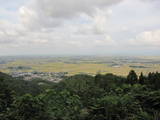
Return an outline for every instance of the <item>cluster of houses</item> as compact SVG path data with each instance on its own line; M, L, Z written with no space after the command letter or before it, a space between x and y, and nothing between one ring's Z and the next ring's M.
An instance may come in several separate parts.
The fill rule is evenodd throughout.
M25 80L30 81L28 80L39 79L46 80L54 82L58 82L62 80L66 74L69 74L66 72L57 72L59 73L53 72L14 72L10 74L12 75L11 76L15 78L20 78L20 77L24 79Z

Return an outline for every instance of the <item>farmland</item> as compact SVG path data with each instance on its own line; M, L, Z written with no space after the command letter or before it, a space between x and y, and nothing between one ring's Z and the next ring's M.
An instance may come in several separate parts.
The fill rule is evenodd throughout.
M58 72L67 72L69 76L70 75L81 74L86 74L95 75L96 73L100 73L104 74L107 73L113 73L117 75L126 76L131 69L133 69L138 73L142 72L145 74L152 72L160 71L160 57L116 57L96 56L84 56L56 57L49 56L43 57L37 56L39 57L29 56L20 56L18 57L0 57L0 71L7 73L18 72Z

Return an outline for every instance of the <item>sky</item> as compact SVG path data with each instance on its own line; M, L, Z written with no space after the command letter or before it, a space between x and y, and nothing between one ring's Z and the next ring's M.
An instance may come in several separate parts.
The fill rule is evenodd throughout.
M0 56L19 55L120 55L124 56L128 55L132 56L138 55L151 56L160 55L160 0L0 0Z

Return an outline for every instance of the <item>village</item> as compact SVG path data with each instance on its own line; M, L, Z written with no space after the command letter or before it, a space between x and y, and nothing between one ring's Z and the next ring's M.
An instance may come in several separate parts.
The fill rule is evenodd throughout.
M40 79L49 81L54 82L60 82L64 78L66 74L69 74L66 72L12 72L10 75L15 78L22 78L27 81L29 81L35 79Z

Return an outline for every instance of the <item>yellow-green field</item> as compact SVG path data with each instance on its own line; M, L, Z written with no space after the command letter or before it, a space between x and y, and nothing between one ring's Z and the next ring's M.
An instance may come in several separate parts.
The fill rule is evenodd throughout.
M111 66L110 64L106 64L90 63L86 62L88 63L81 62L83 63L78 63L74 64L61 62L36 62L36 60L17 60L17 61L6 63L8 64L2 65L1 66L0 71L8 73L13 72L13 70L8 69L8 67L25 66L27 66L31 68L32 69L22 70L17 70L20 72L30 72L34 71L45 72L68 72L69 75L71 75L83 73L89 74L93 75L99 72L104 74L107 73L112 73L117 75L126 76L131 69L133 69L138 73L142 72L146 74L146 73L150 72L154 72L159 71L160 73L160 64L151 64L133 63L129 63L123 64L117 67L118 66ZM134 66L144 66L147 68L134 68L130 67L131 65Z

